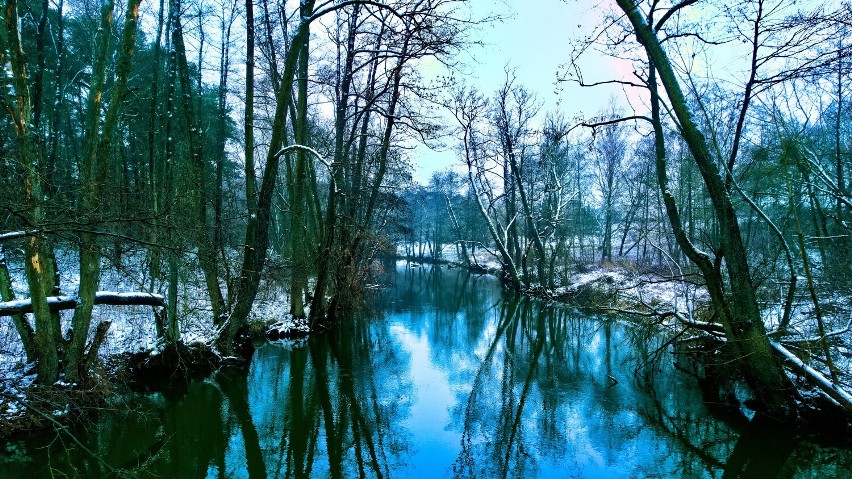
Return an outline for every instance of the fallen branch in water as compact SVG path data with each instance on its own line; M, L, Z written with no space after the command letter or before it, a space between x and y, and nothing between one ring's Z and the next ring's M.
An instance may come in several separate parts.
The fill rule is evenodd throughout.
M852 413L852 395L835 384L819 372L806 364L794 354L779 343L775 341L770 341L771 345L777 353L781 355L796 371L804 376L813 384L851 413Z
M643 302L640 304L649 311L641 311L617 308L599 308L603 311L625 314L642 317L654 317L662 320L672 317L684 325L690 328L697 329L715 336L724 335L725 333L724 327L720 323L707 322L691 319L676 311L660 311Z
M131 292L123 293L107 291L101 291L96 293L94 305L116 305L165 306L164 297L159 294L155 294L144 292ZM0 303L0 316L8 316L17 314L30 313L34 310L30 298ZM77 306L78 300L77 296L52 296L47 298L48 305L53 312L62 310L73 309Z

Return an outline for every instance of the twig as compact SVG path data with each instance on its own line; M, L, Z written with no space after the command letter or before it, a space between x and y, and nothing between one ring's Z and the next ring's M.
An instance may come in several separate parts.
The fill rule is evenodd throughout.
M67 435L84 451L90 455L111 473L118 472L102 458L96 454L84 444L65 426L48 414L42 411L25 400L10 394L4 392L0 392L0 396L9 400L17 402L37 415L47 420L58 430L63 432Z

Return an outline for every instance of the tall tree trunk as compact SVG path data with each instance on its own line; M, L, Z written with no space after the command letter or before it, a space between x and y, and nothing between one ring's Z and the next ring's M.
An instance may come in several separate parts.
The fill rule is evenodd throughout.
M536 263L538 280L539 284L544 285L546 277L545 275L546 253L539 229L533 216L533 210L527 195L525 187L523 183L521 171L516 156L511 138L507 138L507 154L518 191L523 212L526 219L527 229L533 237L533 242L537 255Z
M159 0L157 32L153 48L153 67L151 89L151 101L149 109L150 115L147 134L148 162L147 180L151 210L154 216L160 218L162 211L162 187L161 182L162 168L158 168L160 160L156 155L156 135L159 106L159 80L162 44L162 35L164 23L165 0ZM150 253L151 275L150 290L154 290L160 274L160 253L161 249L157 246L160 240L160 228L150 228L151 242L154 246ZM158 337L162 332L158 330Z
M41 115L43 104L44 76L46 63L45 54L45 49L47 25L47 21L50 8L49 0L42 0L41 11L36 34L36 53L37 63L33 85L32 93L33 111L33 129L38 130L41 125Z
M196 210L195 238L199 262L210 298L214 322L219 323L222 319L226 307L219 282L217 255L208 236L209 224L207 217L208 200L206 176L207 169L204 158L201 132L200 113L196 111L185 46L180 16L181 6L180 0L172 0L174 7L172 23L173 47L175 52L182 95L182 105L188 129L188 138L190 154L192 158L193 175L195 180Z
M276 96L276 107L272 124L272 130L266 164L264 168L258 198L256 213L250 216L246 229L245 244L240 275L237 281L237 290L235 303L216 340L216 347L227 354L233 350L233 341L238 330L245 325L254 300L257 294L262 269L267 253L272 202L285 135L287 108L292 100L292 91L289 86L295 75L300 49L292 47L286 54L284 71L281 84ZM294 45L301 44L309 34L310 19L303 16L294 38ZM304 11L312 12L315 0L304 0Z
M16 0L7 0L4 10L4 40L9 43L2 45L0 60L10 63L13 100L9 100L10 112L15 132L15 144L17 156L24 170L24 203L30 213L26 219L30 227L39 227L45 219L43 201L45 192L41 174L44 165L32 126L32 101L29 90L26 60L24 56L19 28L20 22ZM50 243L38 235L27 237L24 248L25 271L33 310L35 333L32 343L37 361L37 380L45 384L52 384L58 378L59 356L56 339L59 335L59 325L50 311L46 299L53 288L52 262L48 259L52 253Z
M626 15L664 87L668 95L671 107L681 126L681 133L691 152L707 187L719 227L719 241L724 254L730 291L726 298L723 284L717 284L720 277L704 270L709 259L702 256L698 261L707 282L713 303L720 315L730 343L736 349L735 362L757 399L769 414L785 418L790 416L792 405L791 385L779 363L775 361L760 314L755 291L735 211L724 180L708 148L704 137L693 120L693 116L670 62L651 27L646 23L637 7L629 0L617 0L618 5ZM673 200L662 182L664 196L673 204ZM658 177L660 157L666 158L658 143ZM671 221L673 229L682 229L680 222ZM651 95L659 100L655 90ZM684 235L679 233L681 243Z
M167 23L167 51L169 52L167 64L166 121L165 129L164 162L162 170L162 186L161 190L162 202L170 240L167 256L167 304L165 322L161 329L165 339L169 342L176 342L180 339L179 334L177 311L179 267L180 265L178 253L183 251L183 245L179 240L179 228L176 223L179 216L176 206L177 187L175 171L176 167L176 157L174 136L175 130L175 98L177 87L177 56L173 43L171 34L174 17L174 3L170 0L169 5L170 11Z
M842 39L839 43L838 48L836 92L837 96L836 105L836 115L834 128L835 156L837 183L838 189L841 194L846 194L846 189L844 171L844 164L841 151L841 121L843 101L843 47ZM843 205L839 197L836 203L836 216L840 218Z
M347 249L348 243L345 232L337 231L337 213L338 191L344 182L342 165L347 162L347 148L344 141L346 129L352 73L355 54L355 41L359 10L356 6L349 20L345 57L339 79L338 94L335 116L335 134L334 165L330 182L325 223L322 233L323 245L319 255L319 264L317 281L312 301L310 324L313 329L327 314L325 301L330 279L335 277L342 271L351 267L353 251ZM343 236L338 243L341 247L335 250L338 233ZM332 254L339 255L332 261ZM354 197L347 200L354 201Z
M82 373L79 369L88 335L94 304L95 294L99 286L100 276L100 251L94 229L99 225L98 216L103 212L99 210L102 192L107 173L107 155L99 157L100 129L100 122L109 49L112 31L114 0L108 0L102 3L100 22L96 38L94 59L84 122L83 151L80 172L80 198L78 208L78 215L82 223L86 225L87 230L80 233L79 270L80 281L78 292L80 300L75 309L72 321L72 334L69 345L65 370L69 380L76 381L82 377Z
M246 14L246 60L244 126L244 169L246 185L246 194L247 208L249 215L253 215L257 204L256 180L254 158L254 86L255 51L254 0L246 0L245 4Z
M220 77L217 95L219 115L217 125L217 143L215 177L215 188L213 201L214 215L213 225L214 229L213 242L213 255L220 254L226 274L226 282L228 286L229 300L231 300L232 290L230 283L228 259L225 249L223 225L224 167L227 159L226 146L226 129L228 78L230 66L230 38L234 15L234 6L230 13L230 17L226 18L225 7L223 3L221 28L220 59ZM215 317L217 324L225 319L222 317Z
M108 163L113 139L132 66L131 61L135 46L140 0L129 0L116 69L116 80L101 132L99 122L102 95L112 19L112 1L102 10L101 31L102 38L99 43L93 70L96 76L88 103L86 141L84 148L84 163L81 206L81 218L91 223L97 221L102 212L102 195L109 172ZM79 302L72 319L72 333L66 358L65 371L69 381L76 381L86 376L86 371L81 370L82 360L86 354L85 347L91 323L95 294L99 286L101 257L95 231L81 232Z
M806 279L809 293L812 301L814 314L817 324L820 342L831 377L835 384L839 384L838 372L832 358L825 331L822 309L819 300L814 282L811 264L800 219L791 181L788 169L788 165L782 165L787 188L789 205L793 218L796 230L796 235ZM796 152L785 152L786 160L791 161L797 161Z
M45 182L52 198L55 188L57 163L59 152L62 111L64 103L64 77L66 54L64 44L64 0L58 0L56 13L57 17L55 40L55 46L57 54L54 76L54 102L50 127L50 145L46 163Z
M290 196L290 214L291 226L290 230L291 260L292 268L290 290L291 314L298 318L306 318L304 293L307 287L309 267L306 218L305 214L308 178L308 152L301 148L296 151L296 161ZM305 36L300 44L294 44L290 47L300 50L299 62L296 83L297 94L296 115L294 119L294 144L309 147L307 109L308 85L308 70L310 49L309 36ZM329 204L333 204L335 192L333 187L330 192ZM303 10L301 14L306 17L309 13Z

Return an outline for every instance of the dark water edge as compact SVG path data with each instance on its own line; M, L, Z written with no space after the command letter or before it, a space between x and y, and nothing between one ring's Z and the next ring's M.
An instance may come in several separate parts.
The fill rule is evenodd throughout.
M378 293L374 313L291 348L269 343L258 348L249 368L221 371L178 394L134 395L112 401L97 421L75 431L99 461L61 434L49 431L9 442L0 451L0 478L103 477L223 478L228 477L535 478L676 477L699 478L848 478L852 469L852 450L818 444L766 423L737 424L710 413L693 379L677 370L666 350L656 354L663 341L623 322L505 293L494 278L438 268L399 268L392 287Z

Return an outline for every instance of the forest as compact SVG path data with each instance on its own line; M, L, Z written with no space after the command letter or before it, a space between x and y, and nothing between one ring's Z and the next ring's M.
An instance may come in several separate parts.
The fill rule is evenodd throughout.
M598 5L600 22L565 48L553 71L569 93L559 105L544 104L508 67L497 91L484 91L466 80L460 58L498 18L480 14L463 0L313 0L267 2L210 0L3 0L0 57L5 74L0 125L0 358L4 405L26 396L27 387L88 388L102 380L103 358L141 344L149 351L198 345L222 361L245 354L253 336L273 325L321 333L350 321L397 259L444 264L498 276L506 289L547 300L571 302L572 277L590 270L618 271L651 288L671 288L674 298L605 295L592 306L658 329L702 361L725 365L725 376L748 390L749 408L784 423L798 424L817 414L852 419L852 282L852 197L847 176L852 156L852 7L847 3L750 0L740 2L615 0ZM572 96L607 86L621 93L585 118L572 109ZM422 182L415 171L422 145L439 150L449 165ZM623 76L604 77L583 67L589 55L604 55L625 66ZM125 343L128 317L142 333Z

